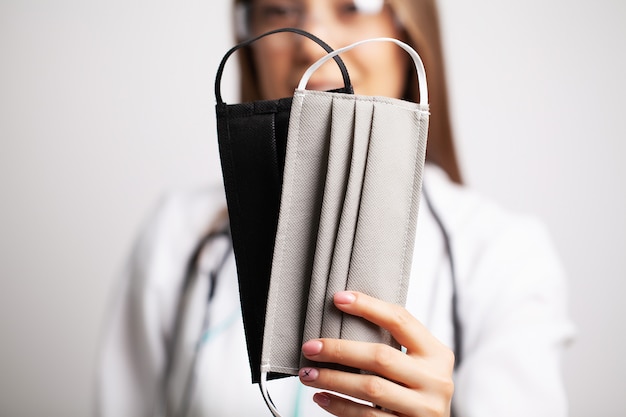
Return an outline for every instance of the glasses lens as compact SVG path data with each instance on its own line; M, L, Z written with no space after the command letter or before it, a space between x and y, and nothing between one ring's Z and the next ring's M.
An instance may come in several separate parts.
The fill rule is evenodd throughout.
M260 34L272 30L285 27L298 27L304 14L302 6L297 2L286 0L258 0L251 3L250 7L248 20L251 33L256 34Z
M374 19L380 16L385 4L384 0L337 0L329 2L329 13L322 13L318 16L309 16L310 11L307 2L299 0L255 0L245 4L245 13L240 12L238 18L238 26L244 26L248 37L258 35L273 30L286 27L302 27L305 21L309 19L317 19L318 23L322 19L324 24L328 25L339 24L342 30L361 30L377 23Z
M354 6L357 12L365 14L377 14L381 12L384 4L384 0L354 0Z

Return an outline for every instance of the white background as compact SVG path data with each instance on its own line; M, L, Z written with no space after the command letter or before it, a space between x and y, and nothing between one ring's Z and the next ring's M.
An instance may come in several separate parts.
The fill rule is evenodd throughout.
M93 370L98 338L120 265L142 221L159 196L170 189L220 181L215 139L213 82L217 63L231 42L227 1L103 0L0 0L0 416L85 416L91 414ZM625 340L626 217L624 97L626 93L626 4L621 0L444 0L441 4L455 127L467 184L512 209L532 213L544 219L551 231L570 276L571 312L578 328L577 342L569 349L564 365L573 416L625 416L626 412L623 377L626 373ZM235 98L232 78L225 84Z

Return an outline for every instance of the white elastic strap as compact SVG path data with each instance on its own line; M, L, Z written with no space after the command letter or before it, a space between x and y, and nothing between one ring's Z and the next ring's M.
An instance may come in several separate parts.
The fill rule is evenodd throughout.
M267 374L269 374L265 371L261 373L260 387L262 394L267 406L272 413L274 417L282 417L274 405L269 395L267 384Z
M319 59L308 68L302 77L298 86L298 90L304 90L312 74L327 61L340 54L363 44L374 42L392 42L404 49L412 58L417 71L419 91L420 95L419 100L419 104L426 105L428 104L428 95L425 70L422 60L418 53L410 46L403 42L393 38L374 38L356 42L347 46L336 50L326 55Z

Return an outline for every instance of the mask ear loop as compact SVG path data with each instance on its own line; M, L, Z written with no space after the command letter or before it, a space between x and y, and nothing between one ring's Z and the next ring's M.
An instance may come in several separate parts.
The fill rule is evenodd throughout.
M324 64L328 60L335 57L340 54L363 44L374 42L391 42L403 48L411 57L417 71L419 91L419 100L418 104L423 105L428 105L428 93L425 70L423 62L418 53L409 45L403 42L393 38L373 38L356 42L352 44L329 53L311 65L305 72L301 79L297 89L299 91L305 90L309 80L313 73Z
M313 34L297 28L280 28L260 35L256 37L240 43L231 48L223 57L218 67L215 82L215 95L218 106L224 106L225 104L222 98L221 91L221 81L225 66L230 56L240 49L248 46L260 39L273 34L278 33L289 32L304 36L314 41L328 53L333 52L333 49L325 42ZM344 88L347 93L351 94L353 91L349 75L346 67L342 60L337 55L332 58L335 60L341 71L344 84Z
M264 400L268 408L271 412L274 417L282 417L273 402L269 394L267 384L267 380L268 372L264 370L261 374L261 378L259 386Z

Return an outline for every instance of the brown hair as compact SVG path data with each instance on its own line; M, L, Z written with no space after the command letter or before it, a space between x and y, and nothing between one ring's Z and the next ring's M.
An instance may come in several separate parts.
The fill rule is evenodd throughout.
M428 78L430 110L431 114L426 159L440 166L454 182L462 183L461 175L454 145L448 103L448 98L437 6L435 0L387 0L389 4L405 29L407 37L405 41L418 51L423 60ZM239 54L241 101L246 102L262 99L258 87L252 52L250 48L244 48ZM406 99L416 102L418 95L416 76L412 73L408 73ZM235 4L248 3L252 0L235 0Z

